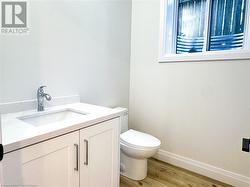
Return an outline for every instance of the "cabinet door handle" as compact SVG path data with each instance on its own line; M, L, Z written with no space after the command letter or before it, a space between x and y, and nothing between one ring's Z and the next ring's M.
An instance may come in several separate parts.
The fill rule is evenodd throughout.
M84 141L86 149L85 152L85 158L84 165L88 165L88 140L85 139Z
M3 145L1 143L0 145L0 161L3 159L4 153Z
M74 144L76 157L76 161L75 165L76 163L74 170L77 171L79 170L78 166L79 164L78 163L79 157L78 159L79 152L79 148L78 144Z

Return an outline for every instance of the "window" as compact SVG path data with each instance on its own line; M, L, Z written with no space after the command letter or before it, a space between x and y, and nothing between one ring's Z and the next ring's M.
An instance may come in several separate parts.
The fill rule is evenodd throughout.
M199 0L195 1L189 0L180 0L178 4L177 31L176 53L188 53L201 52L203 51L204 43L204 32L205 28L204 26L205 20L206 4L206 0Z
M161 23L161 35L160 58L165 59L181 56L182 57L186 56L190 58L199 60L202 55L201 60L216 57L220 59L237 58L250 57L249 48L249 43L246 37L250 36L248 27L249 27L248 21L250 15L248 12L250 2L247 0L163 0L162 6ZM237 52L240 56L234 56ZM208 58L205 59L204 54Z

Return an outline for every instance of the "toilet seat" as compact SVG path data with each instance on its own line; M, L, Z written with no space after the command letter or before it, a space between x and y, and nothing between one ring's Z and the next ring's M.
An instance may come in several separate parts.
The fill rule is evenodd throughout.
M136 149L153 149L158 148L161 144L160 140L159 140L153 136L152 136L148 134L144 133L131 129L125 132L120 135L120 142L123 144Z

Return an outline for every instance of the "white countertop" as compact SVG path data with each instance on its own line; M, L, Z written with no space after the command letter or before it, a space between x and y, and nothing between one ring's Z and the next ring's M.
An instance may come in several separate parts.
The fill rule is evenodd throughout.
M120 109L114 109L87 104L81 103L76 103L72 104L58 106L45 109L44 113L56 111L64 109L69 109L81 112L88 113L81 118L72 119L59 122L51 124L39 126L34 126L18 119L19 117L33 114L38 113L34 110L25 111L16 113L5 114L1 116L2 130L2 143L4 147L4 152L6 153L28 146L48 139L68 133L74 131L99 123L113 118L120 117L124 111ZM44 112L39 112L41 114Z

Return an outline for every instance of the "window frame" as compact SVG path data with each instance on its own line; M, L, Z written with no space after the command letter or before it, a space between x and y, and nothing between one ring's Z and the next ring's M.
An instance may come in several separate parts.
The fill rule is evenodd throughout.
M174 38L171 43L171 51L167 52L166 42L167 30L166 32L167 24L167 18L168 0L161 0L160 5L160 30L159 53L158 62L162 63L165 62L178 62L201 61L210 61L233 60L243 60L250 59L250 40L250 24L250 1L247 1L246 8L245 23L244 34L243 49L226 50L216 51L207 51L208 47L209 37L210 33L211 13L211 4L212 0L207 0L207 6L209 11L206 12L205 23L205 39L203 48L203 52L192 53L176 54L176 46L177 28L178 6L178 1L174 0L175 4L174 3L175 9L175 15L172 15L173 19L171 20L173 29L172 34L172 38Z

